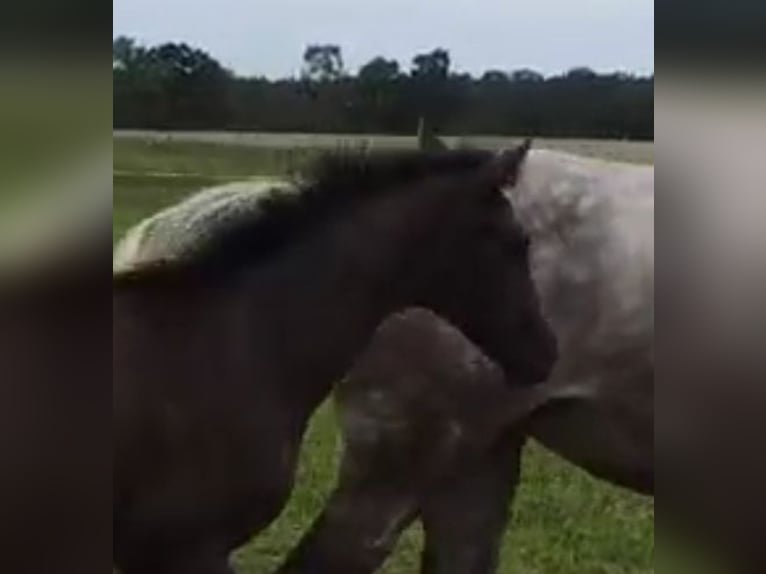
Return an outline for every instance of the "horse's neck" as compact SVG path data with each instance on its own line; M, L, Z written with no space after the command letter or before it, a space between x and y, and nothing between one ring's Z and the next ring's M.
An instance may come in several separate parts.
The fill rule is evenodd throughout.
M399 232L395 227L370 225L363 221L338 229L328 229L305 241L273 264L253 273L245 290L259 295L254 300L256 316L268 317L259 336L274 357L279 357L280 363L276 368L285 394L292 403L299 402L298 411L309 413L327 396L334 384L340 381L384 317L405 305L410 287L405 276L400 280L399 257L405 250L407 231ZM405 216L394 225L404 228Z
M611 162L545 150L530 152L517 185L508 191L508 196L514 206L516 216L538 246L571 244L578 237L596 240L614 232L614 225L620 226L620 235L632 234L637 242L653 241L654 185L653 167Z
M593 193L595 182L604 177L607 166L601 162L558 152L543 150L532 150L524 165L518 185L508 192L518 218L527 231L538 239L545 239L552 235L558 235L581 223L602 199Z
M642 288L643 278L653 277L653 243L653 176L651 168L613 163L542 150L531 152L518 183L509 193L518 219L533 238L533 275L546 314L560 339L583 340L579 329L592 329L598 320L612 320L610 313L622 314L646 298Z

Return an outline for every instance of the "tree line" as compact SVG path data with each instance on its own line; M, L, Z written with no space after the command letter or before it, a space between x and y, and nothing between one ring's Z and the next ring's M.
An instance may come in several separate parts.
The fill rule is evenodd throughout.
M339 45L309 45L304 51L301 75L293 78L273 79L235 76L205 51L179 42L145 47L124 36L113 40L114 127L144 129L201 129L300 132L411 134L423 116L434 129L443 134L530 135L545 137L565 137L654 139L654 78L619 73L599 74L584 66L548 77L528 68L514 71L489 70L478 77L452 70L449 52L441 48L415 55L407 70L395 60L377 56L352 74L346 70Z

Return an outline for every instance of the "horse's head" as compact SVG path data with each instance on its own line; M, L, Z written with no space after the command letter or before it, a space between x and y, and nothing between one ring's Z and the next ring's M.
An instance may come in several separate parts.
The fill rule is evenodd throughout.
M427 286L432 308L458 327L505 368L510 379L526 383L547 379L556 357L556 344L552 333L543 319L537 294L532 281L528 257L529 239L515 217L511 205L501 189L514 185L530 146L528 140L522 146L497 154L478 170L458 180L451 192L454 203L438 214L442 219L438 243L432 250L432 274L428 277Z

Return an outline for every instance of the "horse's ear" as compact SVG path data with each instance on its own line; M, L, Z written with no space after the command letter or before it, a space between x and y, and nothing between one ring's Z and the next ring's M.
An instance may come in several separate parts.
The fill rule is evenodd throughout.
M516 150L521 156L521 161L525 158L532 146L532 138L525 138L521 145Z
M515 148L500 151L492 161L491 170L491 176L496 183L502 187L515 186L520 169L530 150L532 145L532 140L528 137L522 144Z

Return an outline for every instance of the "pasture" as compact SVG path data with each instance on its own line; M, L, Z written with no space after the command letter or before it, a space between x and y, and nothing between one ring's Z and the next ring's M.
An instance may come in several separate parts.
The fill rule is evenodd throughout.
M529 445L524 462L522 484L513 508L514 520L504 539L502 572L523 572L527 574L645 574L654 571L654 502L596 480L535 445ZM347 145L370 145L373 149L412 144L415 138L359 138L335 136L240 134L208 134L203 137L134 133L114 138L114 238L140 219L202 187L239 179L278 176L301 164L319 149L331 147L340 141ZM296 489L288 507L268 531L238 553L236 563L243 574L267 573L297 541L319 511L333 483L340 451L332 407L327 403L314 418L303 447ZM537 140L537 147L553 147L606 158L640 162L653 162L653 145L630 142L602 142L575 140ZM382 572L386 574L417 573L421 535L416 527L408 532ZM497 148L507 140L469 137L468 143Z

